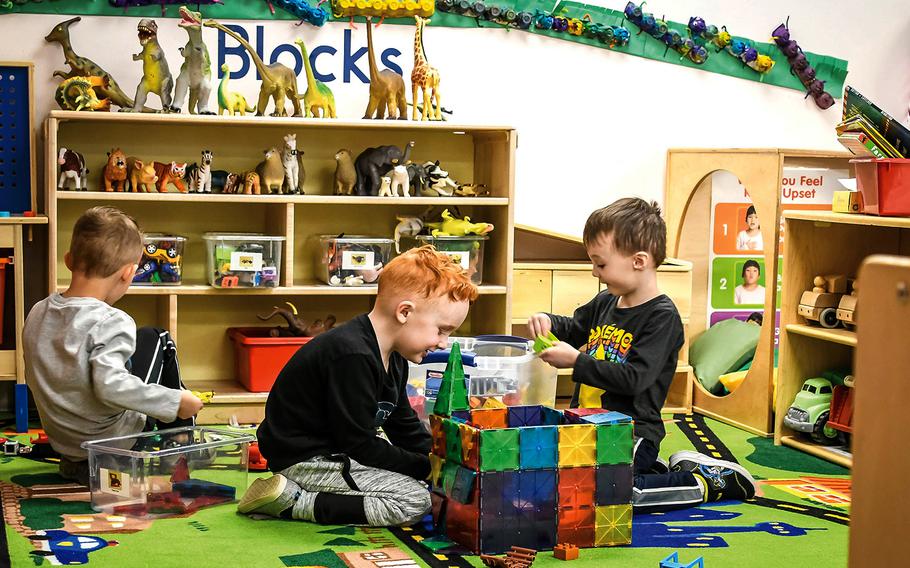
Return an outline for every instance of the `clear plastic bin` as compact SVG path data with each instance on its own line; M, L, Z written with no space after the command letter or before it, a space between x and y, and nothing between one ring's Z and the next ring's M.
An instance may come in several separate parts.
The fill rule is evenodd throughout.
M247 488L248 458L248 444L255 439L252 435L201 427L190 426L82 443L88 454L92 508L110 514L135 516L158 515L179 515L193 512L202 507L237 501Z
M137 285L180 285L182 281L182 265L184 254L186 238L181 236L158 233L145 233L144 238L143 254L132 284Z
M458 341L461 349L469 397L472 407L479 407L489 398L496 398L508 406L529 405L555 406L557 379L557 370L541 360L533 353L532 342L523 338L511 336L490 335L476 337L450 338L449 346ZM449 355L449 349L431 352L419 366L409 362L409 374L407 390L411 404L423 422L427 423L440 385Z
M455 262L463 267L470 277L473 283L478 285L482 284L484 247L484 242L488 240L488 236L465 236L461 237L451 236L437 236L421 235L416 237L420 245L430 244L434 246L436 250L451 257Z
M380 269L390 261L393 239L372 237L358 235L344 236L323 235L318 237L315 272L320 280L332 286L365 286L377 284Z
M251 287L275 287L279 286L282 249L285 237L270 236L256 233L240 233L228 234L206 233L202 235L207 247L207 266L209 283L213 286L222 288Z

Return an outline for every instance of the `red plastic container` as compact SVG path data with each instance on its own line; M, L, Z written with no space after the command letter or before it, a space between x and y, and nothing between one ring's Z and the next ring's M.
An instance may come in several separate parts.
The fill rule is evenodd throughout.
M252 328L228 328L227 333L234 344L236 377L250 392L268 392L271 388L283 367L300 347L310 341L313 337L271 337L268 332L274 328L264 327Z
M862 192L864 205L864 213L885 216L910 216L910 159L856 159L851 161L855 166L858 189Z

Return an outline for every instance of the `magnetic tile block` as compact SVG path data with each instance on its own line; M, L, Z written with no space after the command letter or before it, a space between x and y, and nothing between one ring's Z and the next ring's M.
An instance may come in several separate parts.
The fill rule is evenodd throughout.
M613 411L588 415L582 417L582 423L586 423L602 425L607 425L630 424L633 422L631 417L621 413Z
M480 521L479 548L479 552L483 554L501 554L511 549L518 539L518 524L511 519L481 517Z
M501 430L484 430L480 432L480 471L493 471L516 470L519 466L519 429L503 429Z
M631 544L632 524L632 505L620 505L596 507L595 512L595 546L614 546Z
M593 507L595 496L595 467L578 467L576 468L560 468L558 482L559 508L570 508Z
M625 424L601 425L596 426L597 430L596 456L598 464L625 464L632 463L633 455L633 426L630 422Z
M537 427L525 427L520 429L519 441L520 447L520 470L553 468L557 467L558 447L558 432L556 426L541 426Z
M439 416L430 414L429 419L432 443L431 452L436 455L443 458L446 456L445 435L444 419Z
M462 459L462 454L461 439L459 425L456 421L450 420L445 420L444 424L446 447L446 460L455 463L461 463Z
M520 518L542 521L548 519L555 519L557 504L557 469L548 469L546 470L521 470L514 473L518 487L518 496L516 507Z
M440 478L440 487L447 496L452 497L452 491L455 485L458 468L461 466L455 462L446 462L442 468Z
M474 428L467 424L463 424L459 426L462 448L462 464L475 471L479 471L479 456L480 430Z
M631 464L617 464L615 465L601 465L596 468L596 481L595 504L600 506L628 504L632 502L633 488L633 469Z
M516 428L521 427L534 427L543 425L543 406L517 406L508 408L508 427Z
M472 410L471 413L470 423L477 428L486 429L503 429L508 427L508 409L504 408L486 409L482 408Z
M563 412L549 407L542 407L542 425L558 426L564 424L565 420Z
M596 427L592 425L564 425L559 428L559 454L558 461L559 467L568 467L591 466L596 465L597 434Z
M557 542L564 543L570 543L582 548L589 548L594 546L595 534L595 509L591 506L581 508L559 508L557 522Z
M566 423L573 424L580 424L584 423L584 418L588 416L608 413L608 410L600 408L571 408L563 411Z
M471 414L471 410L458 410L453 412L451 418L466 423L470 421Z
M480 549L479 539L480 531L480 524L479 507L480 495L478 484L476 484L470 500L466 505L448 498L445 505L444 524L448 538L478 553Z
M465 504L470 500L476 480L476 472L460 466L456 470L454 482L448 495L457 502Z
M444 458L434 454L430 454L429 457L431 468L430 480L433 488L437 488L441 489L442 487L440 483L442 471L445 462Z

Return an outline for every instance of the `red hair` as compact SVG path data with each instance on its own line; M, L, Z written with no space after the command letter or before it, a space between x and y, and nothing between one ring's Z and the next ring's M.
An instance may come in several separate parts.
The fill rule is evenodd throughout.
M475 301L479 294L478 288L470 279L461 266L457 264L449 257L436 251L434 247L428 245L412 249L397 257L387 264L381 271L378 286L378 298L395 295L413 293L419 297L428 299L446 296L453 301Z

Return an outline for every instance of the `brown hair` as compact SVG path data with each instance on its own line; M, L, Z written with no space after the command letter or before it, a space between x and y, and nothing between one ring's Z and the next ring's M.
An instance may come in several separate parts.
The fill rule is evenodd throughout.
M142 235L135 220L130 216L115 208L106 206L97 206L86 211L76 222L74 227L69 251L73 270L82 272L88 277L97 277L106 278L128 264L138 262L142 253L143 240Z
M453 301L475 301L479 294L477 286L471 282L470 278L463 269L448 256L438 252L430 244L418 248L412 249L395 258L384 267L380 275L378 286L378 296L381 298L386 295L411 292L422 298L432 298L446 296Z
M666 257L666 226L657 203L653 201L649 203L639 198L622 198L603 208L594 211L587 220L583 234L583 241L586 246L594 243L608 235L612 235L615 248L620 252L629 255L639 251L646 251L652 256L656 267L662 264Z

